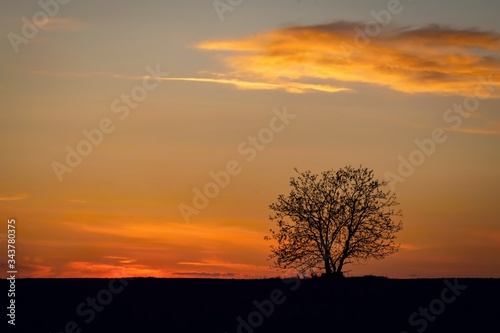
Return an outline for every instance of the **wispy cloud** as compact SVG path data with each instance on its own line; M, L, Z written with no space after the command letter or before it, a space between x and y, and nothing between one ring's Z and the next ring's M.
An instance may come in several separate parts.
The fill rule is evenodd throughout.
M496 129L489 129L471 128L459 128L461 129L453 130L454 131L464 133L474 134L491 135L500 135L500 128L495 130Z
M276 271L268 266L241 263L215 259L202 259L197 261L189 261L177 262L177 265L191 267L192 270L188 271L177 271L171 275L176 275L209 276L206 274L213 274L213 277L235 276L244 277L252 276L255 277L262 276L267 273L267 274L271 275L276 273ZM203 271L196 271L197 268Z
M58 276L63 277L149 277L147 276L156 277L165 277L169 275L168 272L145 265L141 265L137 264L133 265L117 265L101 263L80 261L74 261L68 263L64 271Z
M219 74L217 78L213 78L167 77L159 77L155 79L166 81L186 81L197 82L216 83L235 86L237 89L246 90L283 90L292 93L303 93L313 91L332 92L349 91L349 88L336 87L326 84L316 84L296 82L282 82L278 81L272 82L261 82L245 80L233 78L223 78L224 74ZM127 75L108 72L80 72L76 71L68 72L60 72L41 70L30 71L36 75L43 75L55 77L70 77L79 78L102 77L131 80L142 80L148 78L148 76Z
M407 243L403 243L401 244L400 245L400 250L411 251L413 251L420 250L418 251L425 250L426 247L422 245L419 245Z
M135 262L138 260L127 258L129 257L111 256L106 256L103 258L107 259L110 259L114 261L116 261L121 264L130 264Z
M164 80L181 81L207 82L214 83L227 84L232 85L239 89L246 90L283 90L292 93L304 93L310 91L335 92L346 91L352 90L348 88L335 87L327 84L314 84L295 82L257 82L245 81L238 79L205 78L164 78Z
M23 194L25 193L21 194L17 194L8 196L0 196L0 201L12 201L23 200L27 198L27 194Z
M52 17L44 20L36 21L35 24L39 29L49 31L74 31L81 30L85 27L82 23L70 18L64 18Z
M394 90L409 93L428 93L470 96L475 93L481 77L492 78L491 87L496 90L489 97L500 97L500 83L495 75L499 73L500 63L500 34L469 29L456 29L434 25L421 28L410 28L388 29L373 37L357 37L356 28L365 26L359 23L347 22L336 22L331 24L291 27L268 31L258 35L236 40L213 40L203 42L197 46L203 50L223 52L222 58L229 69L224 78L202 79L206 82L216 82L225 84L240 80L251 81L255 88L260 84L262 88L269 84L275 84L290 92L305 92L299 88L295 91L284 88L288 85L302 85L305 81L323 80L321 85L331 87L333 91L350 90L346 88L333 88L348 83L364 83L388 87ZM331 91L327 89L314 89L324 91Z
M213 260L201 260L203 261L191 262L178 262L177 264L181 265L196 266L220 267L224 267L239 268L239 269L246 268L253 268L256 266L254 265L243 264L237 263L228 262Z
M218 278L231 278L236 277L239 275L234 273L229 273L209 272L173 272L172 275L175 276L199 277Z
M464 127L460 127L455 129L451 128L446 129L446 130L454 132L485 135L500 135L500 121L489 119L479 118L478 124L475 126Z

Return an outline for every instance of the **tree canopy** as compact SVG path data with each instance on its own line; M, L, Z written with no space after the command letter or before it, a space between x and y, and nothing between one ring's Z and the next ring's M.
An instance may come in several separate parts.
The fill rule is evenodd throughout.
M269 217L276 225L276 229L270 229L271 235L266 237L267 240L275 240L278 245L271 245L271 257L274 261L274 267L285 269L309 270L315 273L322 270L326 276L343 276L344 265L365 261L370 258L381 259L397 251L400 245L394 242L396 232L402 230L401 210L397 209L398 204L395 194L384 188L389 182L374 179L373 171L363 167L355 168L348 166L335 171L329 170L316 175L309 171L301 172L295 169L299 176L290 178L291 192L287 195L279 195L276 201L269 206L275 213Z

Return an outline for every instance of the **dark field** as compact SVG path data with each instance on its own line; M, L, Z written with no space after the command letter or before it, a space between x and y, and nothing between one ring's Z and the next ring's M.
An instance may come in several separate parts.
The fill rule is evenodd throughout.
M16 281L16 327L9 325L9 331L26 333L45 332L190 332L229 332L402 332L500 332L500 279L441 279L419 279L401 280L369 277L338 280L308 279L283 280L279 279L255 280L179 279L136 278L123 280L101 279L22 279ZM1 290L6 293L9 289L6 280L1 280ZM7 322L7 310L4 304L3 322Z

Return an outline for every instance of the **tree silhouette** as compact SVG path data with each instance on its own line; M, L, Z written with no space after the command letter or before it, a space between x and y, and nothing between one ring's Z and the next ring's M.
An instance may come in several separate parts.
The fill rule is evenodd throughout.
M331 170L323 172L319 175L307 171L303 172L294 169L300 176L290 178L291 191L288 196L279 195L277 201L269 206L275 214L269 219L277 224L277 230L270 229L272 236L266 236L265 240L276 240L278 245L272 245L270 259L274 259L274 268L318 271L323 269L326 276L343 277L343 269L346 264L362 262L370 258L380 259L397 251L400 245L394 243L395 233L402 229L402 222L392 220L402 216L401 211L395 208L398 204L394 193L382 189L388 182L374 179L373 171L362 167L357 169L347 166L337 171Z

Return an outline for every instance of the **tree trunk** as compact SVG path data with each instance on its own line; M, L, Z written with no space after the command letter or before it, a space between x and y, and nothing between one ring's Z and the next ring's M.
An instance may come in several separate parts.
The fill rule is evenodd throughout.
M338 278L344 278L344 275L342 271L343 265L343 259L340 259L340 261L337 267L335 267L335 269L333 273L332 272L332 277L337 279Z
M335 279L340 279L344 278L344 275L342 271L337 271L333 273L332 276Z
M333 270L332 272L332 268L330 264L329 257L328 257L324 259L325 269L325 276L328 277L332 276Z

